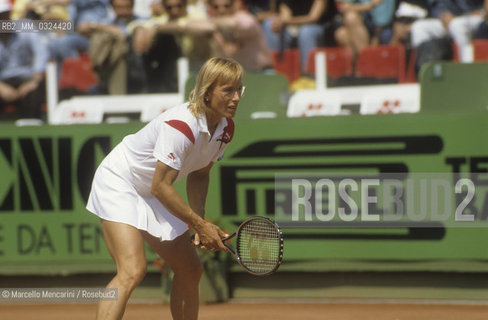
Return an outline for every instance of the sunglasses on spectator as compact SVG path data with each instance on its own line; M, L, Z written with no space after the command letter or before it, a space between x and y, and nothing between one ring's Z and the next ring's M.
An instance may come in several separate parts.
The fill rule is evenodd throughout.
M217 10L222 7L223 8L228 9L232 7L232 5L230 4L226 4L224 5L214 5L212 6L214 10Z

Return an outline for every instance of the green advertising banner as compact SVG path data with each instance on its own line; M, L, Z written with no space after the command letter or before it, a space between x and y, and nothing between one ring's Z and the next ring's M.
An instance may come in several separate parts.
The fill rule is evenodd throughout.
M0 171L2 176L0 187L0 253L1 269L7 273L15 273L21 271L34 272L43 266L47 266L44 270L53 272L66 270L89 271L112 270L113 264L105 246L99 220L84 209L89 192L92 178L97 165L110 150L117 143L127 134L140 128L141 124L121 126L63 126L19 127L3 125L1 130L0 147Z
M235 134L223 160L217 163L212 170L207 206L207 217L231 232L245 218L254 215L263 215L273 218L290 217L289 206L293 196L276 188L276 177L282 174L289 175L301 174L323 176L347 172L397 173L439 173L455 182L461 175L477 174L475 191L467 202L467 194L453 195L455 209L462 207L464 213L475 218L470 224L421 223L389 227L340 225L306 220L305 215L284 221L282 226L285 238L284 270L362 269L370 262L379 270L387 268L390 261L407 269L416 262L424 263L419 268L441 270L488 270L488 251L485 244L488 240L488 159L486 115L415 115L343 116L290 119L268 119L237 121ZM85 206L94 172L102 159L124 136L140 129L144 124L136 122L125 124L20 127L0 125L0 272L12 274L30 272L97 272L113 269L113 264L106 250L98 218L86 211ZM148 261L155 260L154 254L147 249ZM184 182L176 186L183 196Z

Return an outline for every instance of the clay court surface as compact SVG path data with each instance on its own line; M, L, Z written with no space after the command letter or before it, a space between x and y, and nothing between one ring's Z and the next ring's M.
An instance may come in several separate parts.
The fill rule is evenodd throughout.
M456 320L488 320L488 305L436 304L421 303L417 304L401 303L382 303L378 302L364 303L298 303L294 302L266 303L230 302L232 303L201 305L199 320L216 320L220 319L247 320L277 319L282 320L328 320ZM0 305L0 320L18 320L31 319L40 320L47 319L51 320L64 319L72 320L93 319L96 308L95 304L71 304L59 305L55 304L39 305ZM128 305L124 319L128 320L153 319L171 319L168 305L159 304L146 304L132 303Z

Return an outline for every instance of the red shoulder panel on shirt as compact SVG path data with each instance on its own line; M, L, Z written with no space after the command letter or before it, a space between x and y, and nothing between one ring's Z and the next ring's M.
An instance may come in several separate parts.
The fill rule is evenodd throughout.
M183 121L179 120L170 120L164 122L176 129L182 133L193 143L195 143L195 138L191 129L188 124Z

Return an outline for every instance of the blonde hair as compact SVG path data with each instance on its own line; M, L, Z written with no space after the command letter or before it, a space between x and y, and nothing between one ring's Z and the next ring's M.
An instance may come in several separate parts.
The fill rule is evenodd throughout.
M234 60L229 58L213 57L205 62L201 68L194 88L189 95L189 108L194 115L198 117L202 114L205 114L206 109L208 108L205 99L206 94L216 85L226 83L235 84L242 80L245 73L243 68L239 63Z

